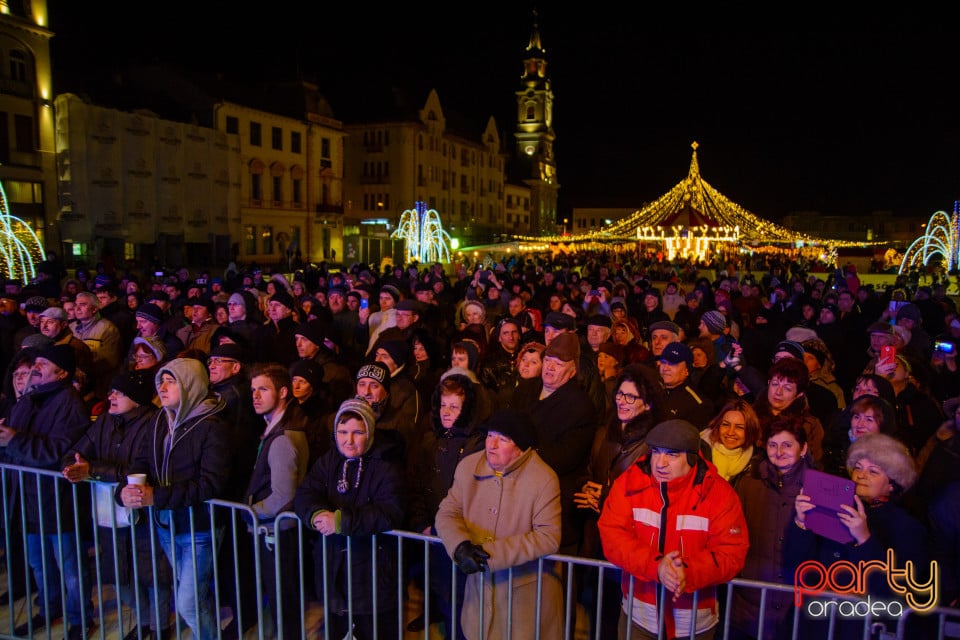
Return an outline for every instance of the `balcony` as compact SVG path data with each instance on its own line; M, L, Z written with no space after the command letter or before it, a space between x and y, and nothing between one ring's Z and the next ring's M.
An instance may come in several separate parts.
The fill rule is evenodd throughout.
M317 204L315 207L315 212L319 214L343 214L344 209L342 204Z
M16 80L8 77L0 77L0 94L8 95L12 95L23 98L32 99L35 97L32 82Z

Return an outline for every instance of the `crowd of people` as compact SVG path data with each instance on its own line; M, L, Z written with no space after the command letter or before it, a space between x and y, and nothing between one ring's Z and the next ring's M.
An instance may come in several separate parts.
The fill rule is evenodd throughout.
M580 260L512 259L444 269L441 264L315 270L290 276L254 270L138 277L109 272L76 279L49 272L33 283L6 282L0 295L0 462L63 473L11 492L25 497L27 558L41 602L38 613L15 630L23 636L64 615L72 638L86 637L93 625L88 573L76 554L90 535L54 504L69 504L70 482L114 483L106 500L143 535L100 542L137 561L138 575L117 575L120 599L140 613L128 637L171 637L170 602L199 639L218 636L210 591L222 522L195 508L214 498L249 505L266 534L260 553L263 591L279 633L291 638L301 633L296 580L300 568L296 521L278 514L294 511L307 530L312 596L330 599L325 621L335 637L374 638L374 603L379 637L399 637L395 607L398 574L422 588L431 613L404 622L410 632L443 622L449 637L504 637L534 637L533 616L515 614L539 606L541 637L559 637L564 623L566 572L574 572L575 596L590 612L594 632L656 638L662 620L669 637L711 637L721 619L723 598L735 599L732 633L741 638L784 638L793 625L792 598L768 594L761 630L759 594L725 587L735 577L792 585L796 567L808 560L885 560L888 548L921 569L939 560L941 605L957 605L960 520L955 498L960 486L960 315L944 284L876 290L859 283L855 268L810 276L774 262L759 280L727 268L714 279L623 264L620 256L597 253ZM851 541L831 541L806 526L812 498L802 490L807 468L853 480L857 498L838 516ZM350 589L344 564L347 541L393 529L440 536L425 576L421 562L399 563L395 546L354 540ZM554 552L613 562L599 610L591 571L536 562ZM237 601L247 603L225 633L240 634L258 619L255 592L238 583ZM228 549L251 567L252 549ZM801 634L821 623L800 615ZM16 583L11 599L24 596L29 585ZM134 516L148 506L154 521ZM451 580L451 562L465 579Z

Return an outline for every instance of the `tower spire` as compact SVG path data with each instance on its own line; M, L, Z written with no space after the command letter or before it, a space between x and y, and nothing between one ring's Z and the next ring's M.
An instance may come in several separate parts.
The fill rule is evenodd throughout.
M538 14L535 8L532 13L533 24L530 38L524 53L521 85L516 92L517 105L516 156L523 173L522 179L531 189L531 231L533 235L553 233L556 223L558 182L553 147L555 135L552 125L553 95L550 81L547 75L547 64L538 25Z

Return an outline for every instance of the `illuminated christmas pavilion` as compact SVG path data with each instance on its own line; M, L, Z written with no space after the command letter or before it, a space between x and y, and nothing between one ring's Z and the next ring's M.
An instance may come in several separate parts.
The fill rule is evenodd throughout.
M744 249L773 245L797 247L806 246L824 247L826 253L830 253L843 246L866 246L878 243L823 239L797 232L760 217L724 196L701 176L697 156L698 143L694 142L688 175L670 190L642 209L593 233L573 236L560 236L518 239L527 242L549 243L554 246L563 245L589 249L616 242L642 242L660 245L669 258L680 255L701 257L718 245L733 245Z

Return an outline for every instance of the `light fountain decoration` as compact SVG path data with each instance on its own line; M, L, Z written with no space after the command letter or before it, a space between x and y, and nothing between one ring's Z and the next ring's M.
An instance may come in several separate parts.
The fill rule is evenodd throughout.
M399 238L405 240L406 263L418 262L422 264L437 262L450 263L450 235L443 229L439 214L435 209L428 209L423 201L417 201L414 209L408 209L403 212L396 230L391 234L391 238Z
M958 217L960 217L960 201L955 202L952 216L948 216L945 211L938 211L932 215L927 224L925 234L914 241L908 248L901 263L898 273L902 274L906 270L912 267L923 267L928 265L931 257L938 254L944 258L946 269L948 273L957 268L960 245L958 241Z
M43 260L42 246L38 237L28 224L23 220L9 213L5 191L0 184L0 275L8 279L29 282L36 277L36 263Z

